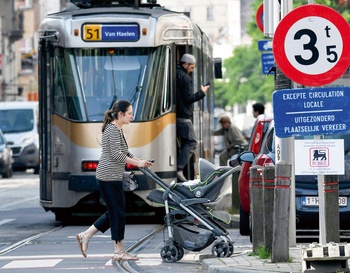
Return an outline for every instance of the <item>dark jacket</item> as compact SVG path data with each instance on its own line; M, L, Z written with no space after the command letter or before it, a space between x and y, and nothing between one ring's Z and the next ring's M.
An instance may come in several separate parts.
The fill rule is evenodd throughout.
M176 96L176 105L177 117L182 118L186 118L188 119L192 117L193 111L193 103L200 100L205 97L205 93L201 90L194 93L192 80L191 76L187 74L186 70L181 65L177 67L176 77L177 81Z

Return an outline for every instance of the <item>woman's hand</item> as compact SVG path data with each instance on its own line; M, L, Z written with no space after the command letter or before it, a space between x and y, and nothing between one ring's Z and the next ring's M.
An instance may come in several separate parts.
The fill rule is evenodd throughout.
M153 163L147 160L139 160L138 163L138 167L140 168L145 167L149 167L153 165Z

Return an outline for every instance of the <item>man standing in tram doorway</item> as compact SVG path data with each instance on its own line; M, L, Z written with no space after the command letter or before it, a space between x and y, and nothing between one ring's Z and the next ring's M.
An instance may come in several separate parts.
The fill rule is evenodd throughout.
M181 141L181 150L177 160L177 175L178 181L187 181L187 180L183 173L184 168L193 154L196 148L197 142L192 121L193 109L193 103L204 98L209 88L209 84L205 86L201 85L201 90L194 92L192 80L192 73L195 67L196 61L195 57L190 54L184 54L181 59L178 67L176 73L177 86L176 91L176 102L177 122L176 126L177 130L177 136Z

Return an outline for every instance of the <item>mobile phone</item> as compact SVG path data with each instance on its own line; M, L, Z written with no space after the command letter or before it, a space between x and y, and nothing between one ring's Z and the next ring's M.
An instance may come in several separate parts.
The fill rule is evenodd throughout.
M149 159L148 161L152 163L156 162L155 161L154 159Z
M208 82L203 86L210 86L210 82Z

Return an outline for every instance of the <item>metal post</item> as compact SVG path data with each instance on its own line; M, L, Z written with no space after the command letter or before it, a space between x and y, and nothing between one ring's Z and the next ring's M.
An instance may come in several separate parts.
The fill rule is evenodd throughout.
M339 243L340 241L339 226L339 195L338 191L339 187L339 175L326 175L324 179L324 185L323 189L324 201L327 206L325 206L325 216L326 238L326 243L334 242Z
M284 138L280 138L276 137L276 143L275 141L276 149L276 163L283 161L291 163L295 162L294 161L294 137ZM295 200L295 183L294 168L294 164L292 164L291 186L290 205L289 203L290 208L289 231L289 246L296 246L296 216L295 207L296 209ZM287 78L277 66L276 68L275 89L277 90L286 89L290 89L292 84L290 79Z
M286 138L280 138L276 137L276 150L277 154L276 163L280 161L285 161L290 163L294 162L294 137ZM296 246L296 229L295 196L295 187L294 166L292 165L291 187L290 204L291 211L290 209L289 230L289 242L290 246ZM291 89L292 83L290 79L288 79L276 65L275 88L276 90L287 89ZM281 0L281 19L289 12L293 9L293 0Z
M325 213L324 206L325 208L324 199L323 192L322 192L324 181L324 175L317 175L318 184L318 188L319 206L319 243L323 245L327 244L326 243L326 235L325 220L325 216L324 218Z

